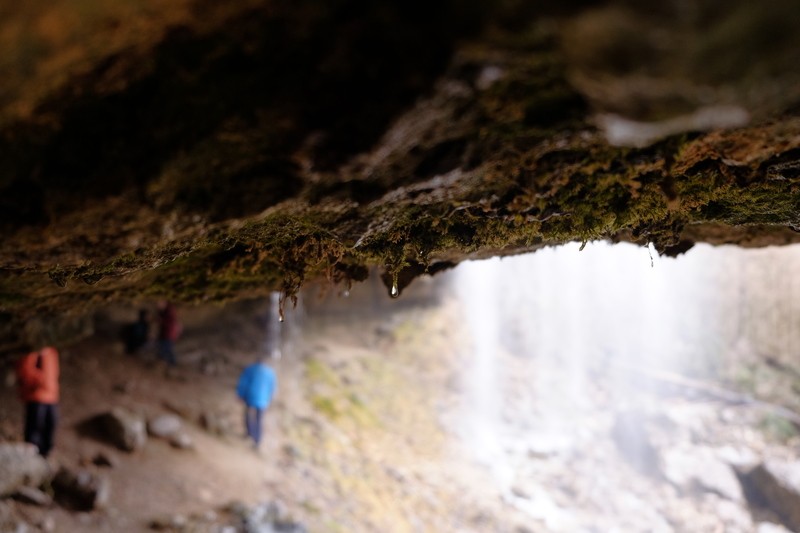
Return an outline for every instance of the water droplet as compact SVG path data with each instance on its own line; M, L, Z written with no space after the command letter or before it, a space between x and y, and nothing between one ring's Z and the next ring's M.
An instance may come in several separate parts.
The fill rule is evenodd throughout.
M283 323L285 319L284 312L284 308L286 297L286 293L281 291L278 301L278 318L279 322Z
M393 283L391 289L390 294L392 298L396 298L399 296L398 279L398 274L394 272L393 277Z
M343 294L343 297L348 298L350 296L350 292L349 290L345 290L342 294Z

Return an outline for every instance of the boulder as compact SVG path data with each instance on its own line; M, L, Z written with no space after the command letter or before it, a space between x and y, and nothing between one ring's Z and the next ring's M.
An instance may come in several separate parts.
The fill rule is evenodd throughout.
M50 474L47 462L38 453L36 446L28 443L0 443L0 497L8 496L16 492L22 487L37 487L43 484Z
M735 502L743 502L743 491L737 476L730 465L716 458L712 451L706 448L691 448L687 449L670 449L664 452L661 461L661 468L664 477L679 489L686 493L697 491L711 492Z
M250 507L238 501L228 505L226 510L236 519L236 530L248 533L303 533L307 531L305 527L295 521L289 516L288 511L283 503L279 501L268 502Z
M181 420L178 416L171 414L163 414L151 419L147 423L147 428L148 434L154 437L165 439L169 439L177 434L181 430L182 426Z
M147 433L144 419L136 414L121 408L114 408L110 412L104 413L95 417L94 422L101 434L103 438L119 448L126 451L134 451L143 447L147 440Z
M758 466L749 473L748 478L753 487L760 495L768 507L775 511L787 527L794 531L800 531L800 461L772 461L768 460Z
M69 509L77 511L88 511L104 507L108 504L110 493L110 483L108 479L85 470L72 471L63 466L53 479L53 486L56 501L61 505Z

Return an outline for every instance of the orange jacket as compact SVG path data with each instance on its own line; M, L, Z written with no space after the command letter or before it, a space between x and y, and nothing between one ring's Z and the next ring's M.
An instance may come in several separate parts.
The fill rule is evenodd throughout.
M32 352L22 357L17 366L17 374L21 399L25 402L36 402L50 404L59 403L59 362L57 349L50 347L46 347L38 352Z

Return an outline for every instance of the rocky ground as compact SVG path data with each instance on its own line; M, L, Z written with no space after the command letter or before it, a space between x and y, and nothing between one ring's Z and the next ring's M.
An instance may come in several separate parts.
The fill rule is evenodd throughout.
M349 299L309 292L297 310L287 315L284 354L275 364L280 380L278 399L266 418L268 439L260 451L253 451L244 438L234 387L240 369L264 350L266 303L246 303L230 309L183 310L187 328L179 345L180 365L169 372L149 353L127 357L111 335L129 311L102 314L94 338L62 350L62 423L50 469L65 468L74 478L46 483L40 494L27 490L0 501L0 531L268 531L514 532L543 531L754 531L761 533L800 530L797 514L800 503L800 443L791 425L769 407L732 401L695 383L613 366L585 365L579 368L557 358L520 353L509 344L496 353L497 407L490 417L477 417L477 392L466 374L471 365L470 331L463 329L462 307L453 296L433 295L434 284L424 283L397 303L386 298L382 287L365 285L353 290ZM21 421L12 381L9 377L0 392L0 451L19 438ZM86 422L111 410L127 429L110 438L105 431L110 422ZM88 494L82 511L66 494Z

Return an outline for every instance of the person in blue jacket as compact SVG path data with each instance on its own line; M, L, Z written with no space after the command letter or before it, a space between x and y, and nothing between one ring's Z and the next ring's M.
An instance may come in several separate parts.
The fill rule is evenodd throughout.
M275 373L271 367L267 365L267 357L245 368L240 376L236 392L245 405L245 425L248 436L252 439L254 448L258 449L262 434L262 420L264 412L271 402L277 387L277 382Z

